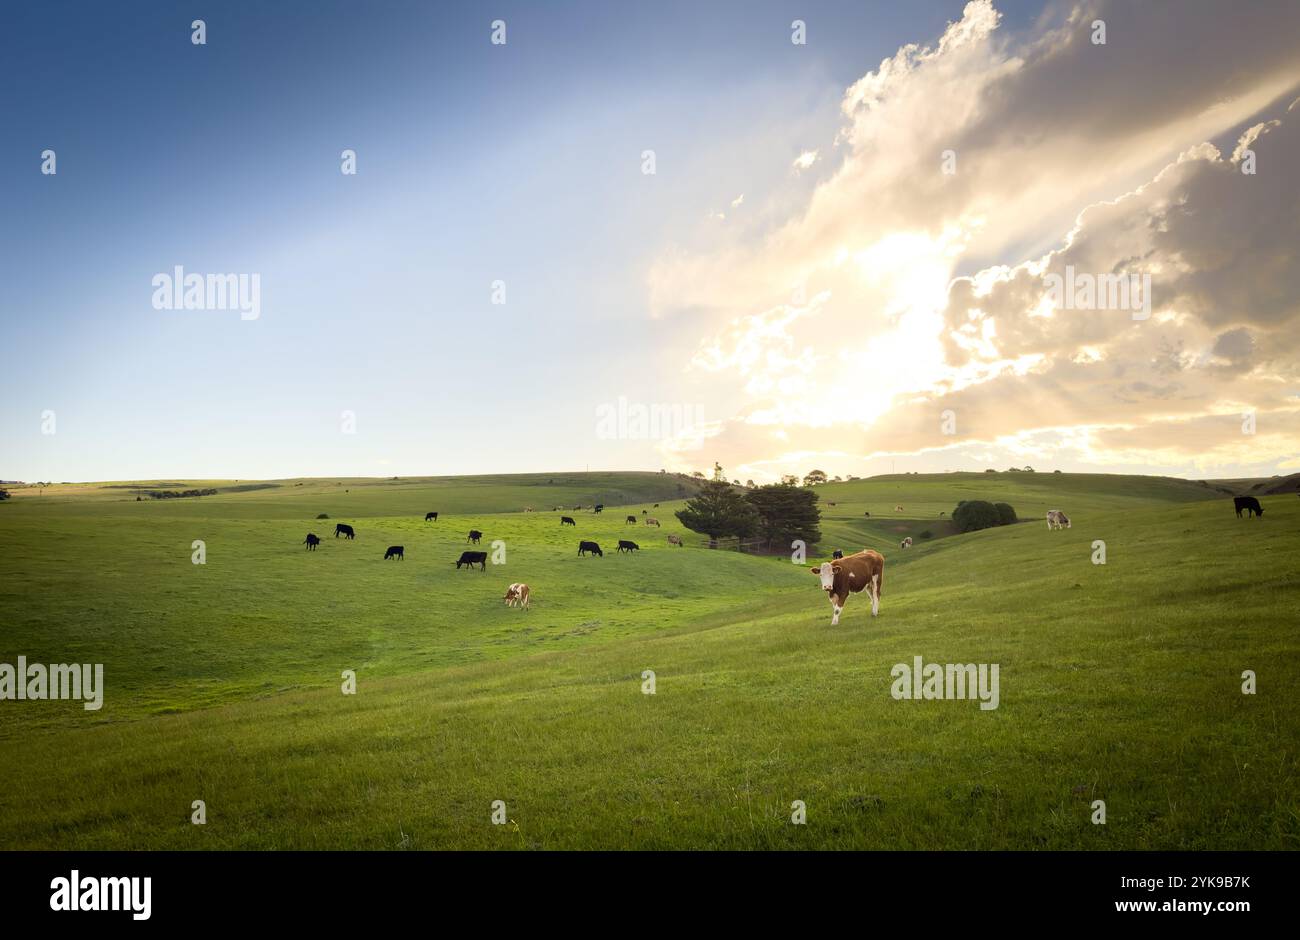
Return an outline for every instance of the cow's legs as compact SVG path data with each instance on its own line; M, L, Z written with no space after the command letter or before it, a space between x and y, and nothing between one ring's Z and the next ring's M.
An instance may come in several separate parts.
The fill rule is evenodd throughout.
M869 588L871 598L872 616L877 617L879 610L879 592L878 575L873 575Z
M829 598L832 608L833 614L831 626L834 626L838 624L839 619L843 606L836 595L830 593Z

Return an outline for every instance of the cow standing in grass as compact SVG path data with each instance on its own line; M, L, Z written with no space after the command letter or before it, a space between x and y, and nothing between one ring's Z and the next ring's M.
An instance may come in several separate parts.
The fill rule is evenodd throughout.
M321 539L313 533L309 533L304 541L308 551L315 551L317 546L321 543Z
M528 608L530 596L530 587L525 583L512 583L508 588L504 598L505 606L517 606L524 609Z
M428 512L425 517L425 521L437 521L439 513L437 512Z
M880 597L882 592L884 557L877 552L868 549L832 562L826 562L811 567L811 571L819 576L823 590L827 593L833 611L832 626L837 625L840 614L850 594L867 590L871 600L872 616L878 616Z
M905 537L900 544L900 549L908 549L913 546L913 541L912 537Z
M658 519L653 517L648 517L645 521L645 526L651 526L660 527L660 523Z
M389 546L384 556L384 560L388 560L391 558L395 558L399 560L404 560L404 546Z
M684 547L681 537L671 533L667 538L668 544L672 545L676 545L680 547Z
M355 532L352 526L345 524L336 524L335 535L336 539L341 535L348 539L355 539Z
M1071 521L1065 513L1059 510L1049 510L1046 517L1047 523L1049 530L1071 527Z
M1263 509L1257 498L1252 496L1246 496L1244 497L1234 497L1234 504L1236 516L1241 517L1244 509L1247 513L1248 518L1251 514L1262 517Z

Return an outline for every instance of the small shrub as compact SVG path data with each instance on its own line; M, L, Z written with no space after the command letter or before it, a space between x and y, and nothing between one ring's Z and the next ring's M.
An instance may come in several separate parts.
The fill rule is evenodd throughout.
M1001 523L998 511L992 503L981 500L971 500L960 503L951 515L960 532L970 532L1000 525Z
M921 532L919 537L922 539L930 539L933 537L933 533L928 530Z
M325 513L321 513L316 516L316 519L321 520L327 519L330 517Z
M995 503L995 509L997 510L999 518L999 524L1004 525L1008 525L1015 524L1018 520L1015 510L1008 504L1003 502Z

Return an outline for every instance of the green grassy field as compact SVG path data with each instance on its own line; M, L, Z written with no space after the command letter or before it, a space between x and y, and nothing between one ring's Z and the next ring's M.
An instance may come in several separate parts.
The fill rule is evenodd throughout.
M816 557L873 546L888 557L881 617L855 596L836 628L813 574L785 560L668 546L680 499L679 478L656 474L558 474L460 479L281 481L274 487L227 493L228 481L183 481L224 490L207 498L135 502L133 490L80 485L18 491L0 510L0 662L104 662L107 688L103 710L87 713L78 702L0 702L0 846L11 848L1296 848L1300 843L1297 599L1300 595L1300 499L1266 496L1264 519L1236 519L1227 496L1201 484L1159 478L1037 474L894 476L820 487L825 538ZM896 701L890 694L892 665L925 662L1000 664L1000 707L984 712L975 701ZM957 536L937 517L968 497L1010 501L1026 523ZM507 564L479 572L453 568L471 526L504 543ZM515 579L533 585L533 610L505 609L500 596ZM1049 507L1067 510L1074 528L1049 533L1042 518ZM600 541L605 558L576 558L578 538ZM336 521L357 526L354 543L330 537ZM357 670L357 695L340 694L342 670ZM645 507L664 528L624 525ZM509 824L491 825L492 801L505 801ZM208 824L190 824L191 803L206 801ZM792 801L807 804L807 826L790 824ZM1244 669L1258 673L1258 694L1241 694ZM640 554L615 555L618 537L639 541ZM382 561L387 544L405 544L406 561ZM205 540L207 564L191 564L192 540ZM1106 825L1091 824L1093 800L1106 801ZM326 537L314 554L300 544L308 530ZM601 500L611 507L599 516L570 508ZM1092 564L1094 540L1106 541L1107 565ZM642 694L643 670L656 672L656 694ZM562 531L553 504L579 523ZM933 534L904 553L899 538Z

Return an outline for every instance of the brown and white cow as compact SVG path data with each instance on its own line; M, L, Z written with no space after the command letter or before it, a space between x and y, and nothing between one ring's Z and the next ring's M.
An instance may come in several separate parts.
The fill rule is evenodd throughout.
M672 545L683 546L682 540L679 535L671 534L667 537L668 544Z
M506 606L518 606L522 608L527 608L529 603L530 593L530 587L525 583L519 583L512 583L508 588L504 598Z
M832 626L836 625L850 593L859 593L867 589L871 602L873 617L878 615L880 598L882 592L884 559L878 552L868 549L832 562L826 562L811 567L812 572L819 576L822 588L827 594L833 610Z
M1070 520L1065 513L1059 510L1049 510L1046 517L1049 530L1063 528L1070 528L1071 524Z
M904 507L900 505L896 505L894 508L895 513L896 512L900 512L904 511Z
M660 523L658 519L653 517L647 517L645 520L645 526L651 526L660 527Z
M905 549L912 547L913 543L912 537L905 537L900 544L900 548Z

